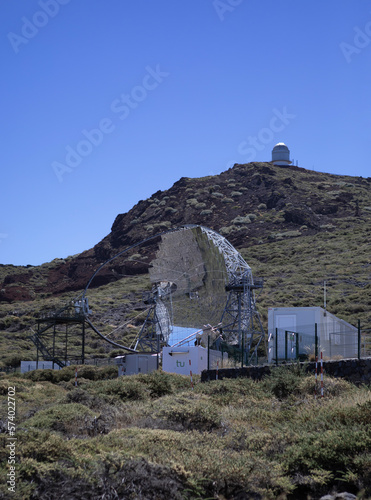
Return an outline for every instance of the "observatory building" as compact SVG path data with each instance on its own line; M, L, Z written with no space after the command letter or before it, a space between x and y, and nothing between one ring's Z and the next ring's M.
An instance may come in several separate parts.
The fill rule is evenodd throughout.
M293 162L290 161L290 152L289 148L283 143L281 142L277 144L273 147L272 154L272 161L274 165L280 166L284 166L289 165Z

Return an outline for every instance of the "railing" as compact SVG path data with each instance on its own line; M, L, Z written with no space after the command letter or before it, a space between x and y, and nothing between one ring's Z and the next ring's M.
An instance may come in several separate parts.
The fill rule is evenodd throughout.
M34 335L30 337L30 338L35 345L38 351L40 351L42 355L46 361L52 361L59 365L61 367L65 366L65 363L58 358L54 356L48 351L47 347L43 344L41 340L36 333Z

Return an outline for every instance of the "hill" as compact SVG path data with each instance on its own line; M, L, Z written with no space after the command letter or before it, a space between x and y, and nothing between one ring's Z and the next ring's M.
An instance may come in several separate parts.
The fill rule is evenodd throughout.
M16 341L14 350L27 349L26 333L40 309L56 307L62 301L72 298L83 289L96 268L106 260L126 248L162 231L186 224L201 224L220 232L239 250L252 269L254 275L263 277L266 285L257 305L265 322L268 307L323 305L323 281L327 282L329 311L354 324L360 319L363 325L371 325L371 302L370 284L371 270L370 240L371 236L371 178L344 176L311 171L293 166L280 167L267 163L234 164L234 167L219 175L192 179L182 178L167 190L154 193L149 199L140 201L128 212L117 216L108 235L94 247L78 255L37 266L0 266L0 329L3 333L2 342ZM132 296L145 286L139 277L145 273L153 256L154 246L150 243L138 248L137 258L122 260L104 269L94 281L92 293L102 297L114 310L123 292L128 312L139 296ZM102 321L109 321L111 313L106 309L102 314Z

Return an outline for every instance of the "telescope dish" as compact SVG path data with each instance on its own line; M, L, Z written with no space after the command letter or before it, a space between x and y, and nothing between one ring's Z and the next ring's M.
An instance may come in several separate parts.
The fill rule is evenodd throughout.
M188 225L153 236L124 250L104 263L92 276L83 294L84 299L93 280L103 267L116 260L116 268L125 268L125 263L146 267L147 272L139 277L122 277L131 282L137 278L146 290L141 299L139 289L130 292L134 305L125 307L121 305L107 313L98 315L94 313L94 298L88 298L93 312L87 320L98 334L113 345L129 350L158 352L162 346L178 344L191 335L190 339L195 340L194 332L218 325L223 333L226 343L242 346L246 351L259 344L264 336L260 321L260 326L257 331L253 325L256 314L254 291L255 287L250 268L236 249L222 236L213 230L197 225ZM142 261L145 252L141 251L152 239L155 244L154 257L150 263ZM122 301L127 302L129 298L125 296Z

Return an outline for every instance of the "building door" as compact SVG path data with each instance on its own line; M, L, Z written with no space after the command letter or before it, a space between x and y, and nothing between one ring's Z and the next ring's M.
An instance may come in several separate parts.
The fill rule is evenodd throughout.
M296 332L296 314L287 314L285 315L276 315L275 320L276 326L278 334L278 359L285 359L285 331ZM289 333L287 341L287 355L288 359L292 359L296 357L296 336Z

